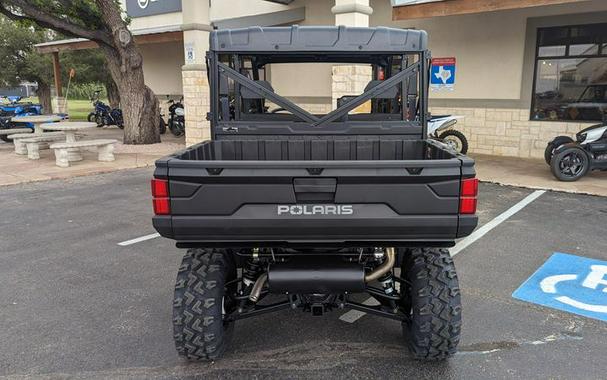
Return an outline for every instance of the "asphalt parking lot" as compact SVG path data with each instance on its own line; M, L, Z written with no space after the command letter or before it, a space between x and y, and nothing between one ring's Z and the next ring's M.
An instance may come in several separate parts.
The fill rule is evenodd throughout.
M399 323L366 314L350 323L340 320L341 310L316 318L298 311L286 311L237 322L232 347L223 360L210 364L186 363L177 357L172 342L171 309L174 281L182 253L168 240L157 238L122 247L119 242L153 233L149 189L150 169L138 169L103 175L2 187L0 193L2 208L0 250L0 377L17 378L249 378L464 378L468 379L507 378L565 378L604 379L607 323L523 302L510 296L555 251L607 260L607 198L551 192L543 194L455 255L462 293L464 322L459 354L447 362L423 364L412 360L404 345ZM482 226L530 195L531 190L482 183L479 207Z

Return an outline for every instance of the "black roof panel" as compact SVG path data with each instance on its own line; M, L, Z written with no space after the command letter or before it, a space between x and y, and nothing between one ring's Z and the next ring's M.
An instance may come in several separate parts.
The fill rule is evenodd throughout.
M289 27L253 27L237 29L229 29L215 30L210 33L210 50L221 52L351 52L355 51L368 52L415 52L427 50L427 35L426 31L379 27L314 26L291 26Z

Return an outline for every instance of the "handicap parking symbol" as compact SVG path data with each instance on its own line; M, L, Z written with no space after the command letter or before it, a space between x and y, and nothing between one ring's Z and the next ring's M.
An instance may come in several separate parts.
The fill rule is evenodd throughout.
M554 253L536 272L511 295L516 299L541 305L600 320L607 321L607 261L596 260L563 253Z

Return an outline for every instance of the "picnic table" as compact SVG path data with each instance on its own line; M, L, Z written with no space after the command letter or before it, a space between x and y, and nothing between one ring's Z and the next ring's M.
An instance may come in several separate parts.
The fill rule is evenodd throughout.
M45 123L40 126L41 129L47 131L47 130L54 131L60 131L65 133L65 142L69 144L76 143L76 136L77 132L82 130L96 128L97 124L93 122L60 122L56 123ZM71 162L75 161L79 161L83 159L79 148L76 147L67 149L68 155L67 160Z
M57 122L63 119L60 115L33 115L31 116L25 116L15 117L11 118L11 121L17 123L30 123L34 124L34 133L39 134L44 133L40 126L45 123L50 123Z
M63 119L60 115L33 115L31 116L20 116L11 118L11 121L17 123L30 123L34 124L34 133L18 133L9 135L8 138L12 139L16 154L28 154L25 144L20 141L23 139L30 139L36 137L42 138L43 131L40 126L45 123L50 123L59 121ZM50 136L45 136L46 138L50 138Z

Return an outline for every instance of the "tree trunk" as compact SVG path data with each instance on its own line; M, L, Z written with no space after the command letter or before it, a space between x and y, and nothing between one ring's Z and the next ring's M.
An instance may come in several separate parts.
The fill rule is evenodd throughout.
M113 79L110 77L105 81L105 86L108 97L109 105L113 108L119 108L120 106L120 94L118 88L115 83Z
M38 88L36 92L37 96L38 96L39 102L43 108L43 113L48 114L53 112L52 108L51 95L51 89L49 84L42 81L38 81Z
M159 125L160 116L159 105L157 98L151 89L145 85L142 64L142 57L131 34L121 16L120 11L114 0L96 0L104 23L108 27L113 44L101 44L100 47L106 58L108 69L118 88L120 95L125 128L123 140L125 144L150 144L160 142Z

